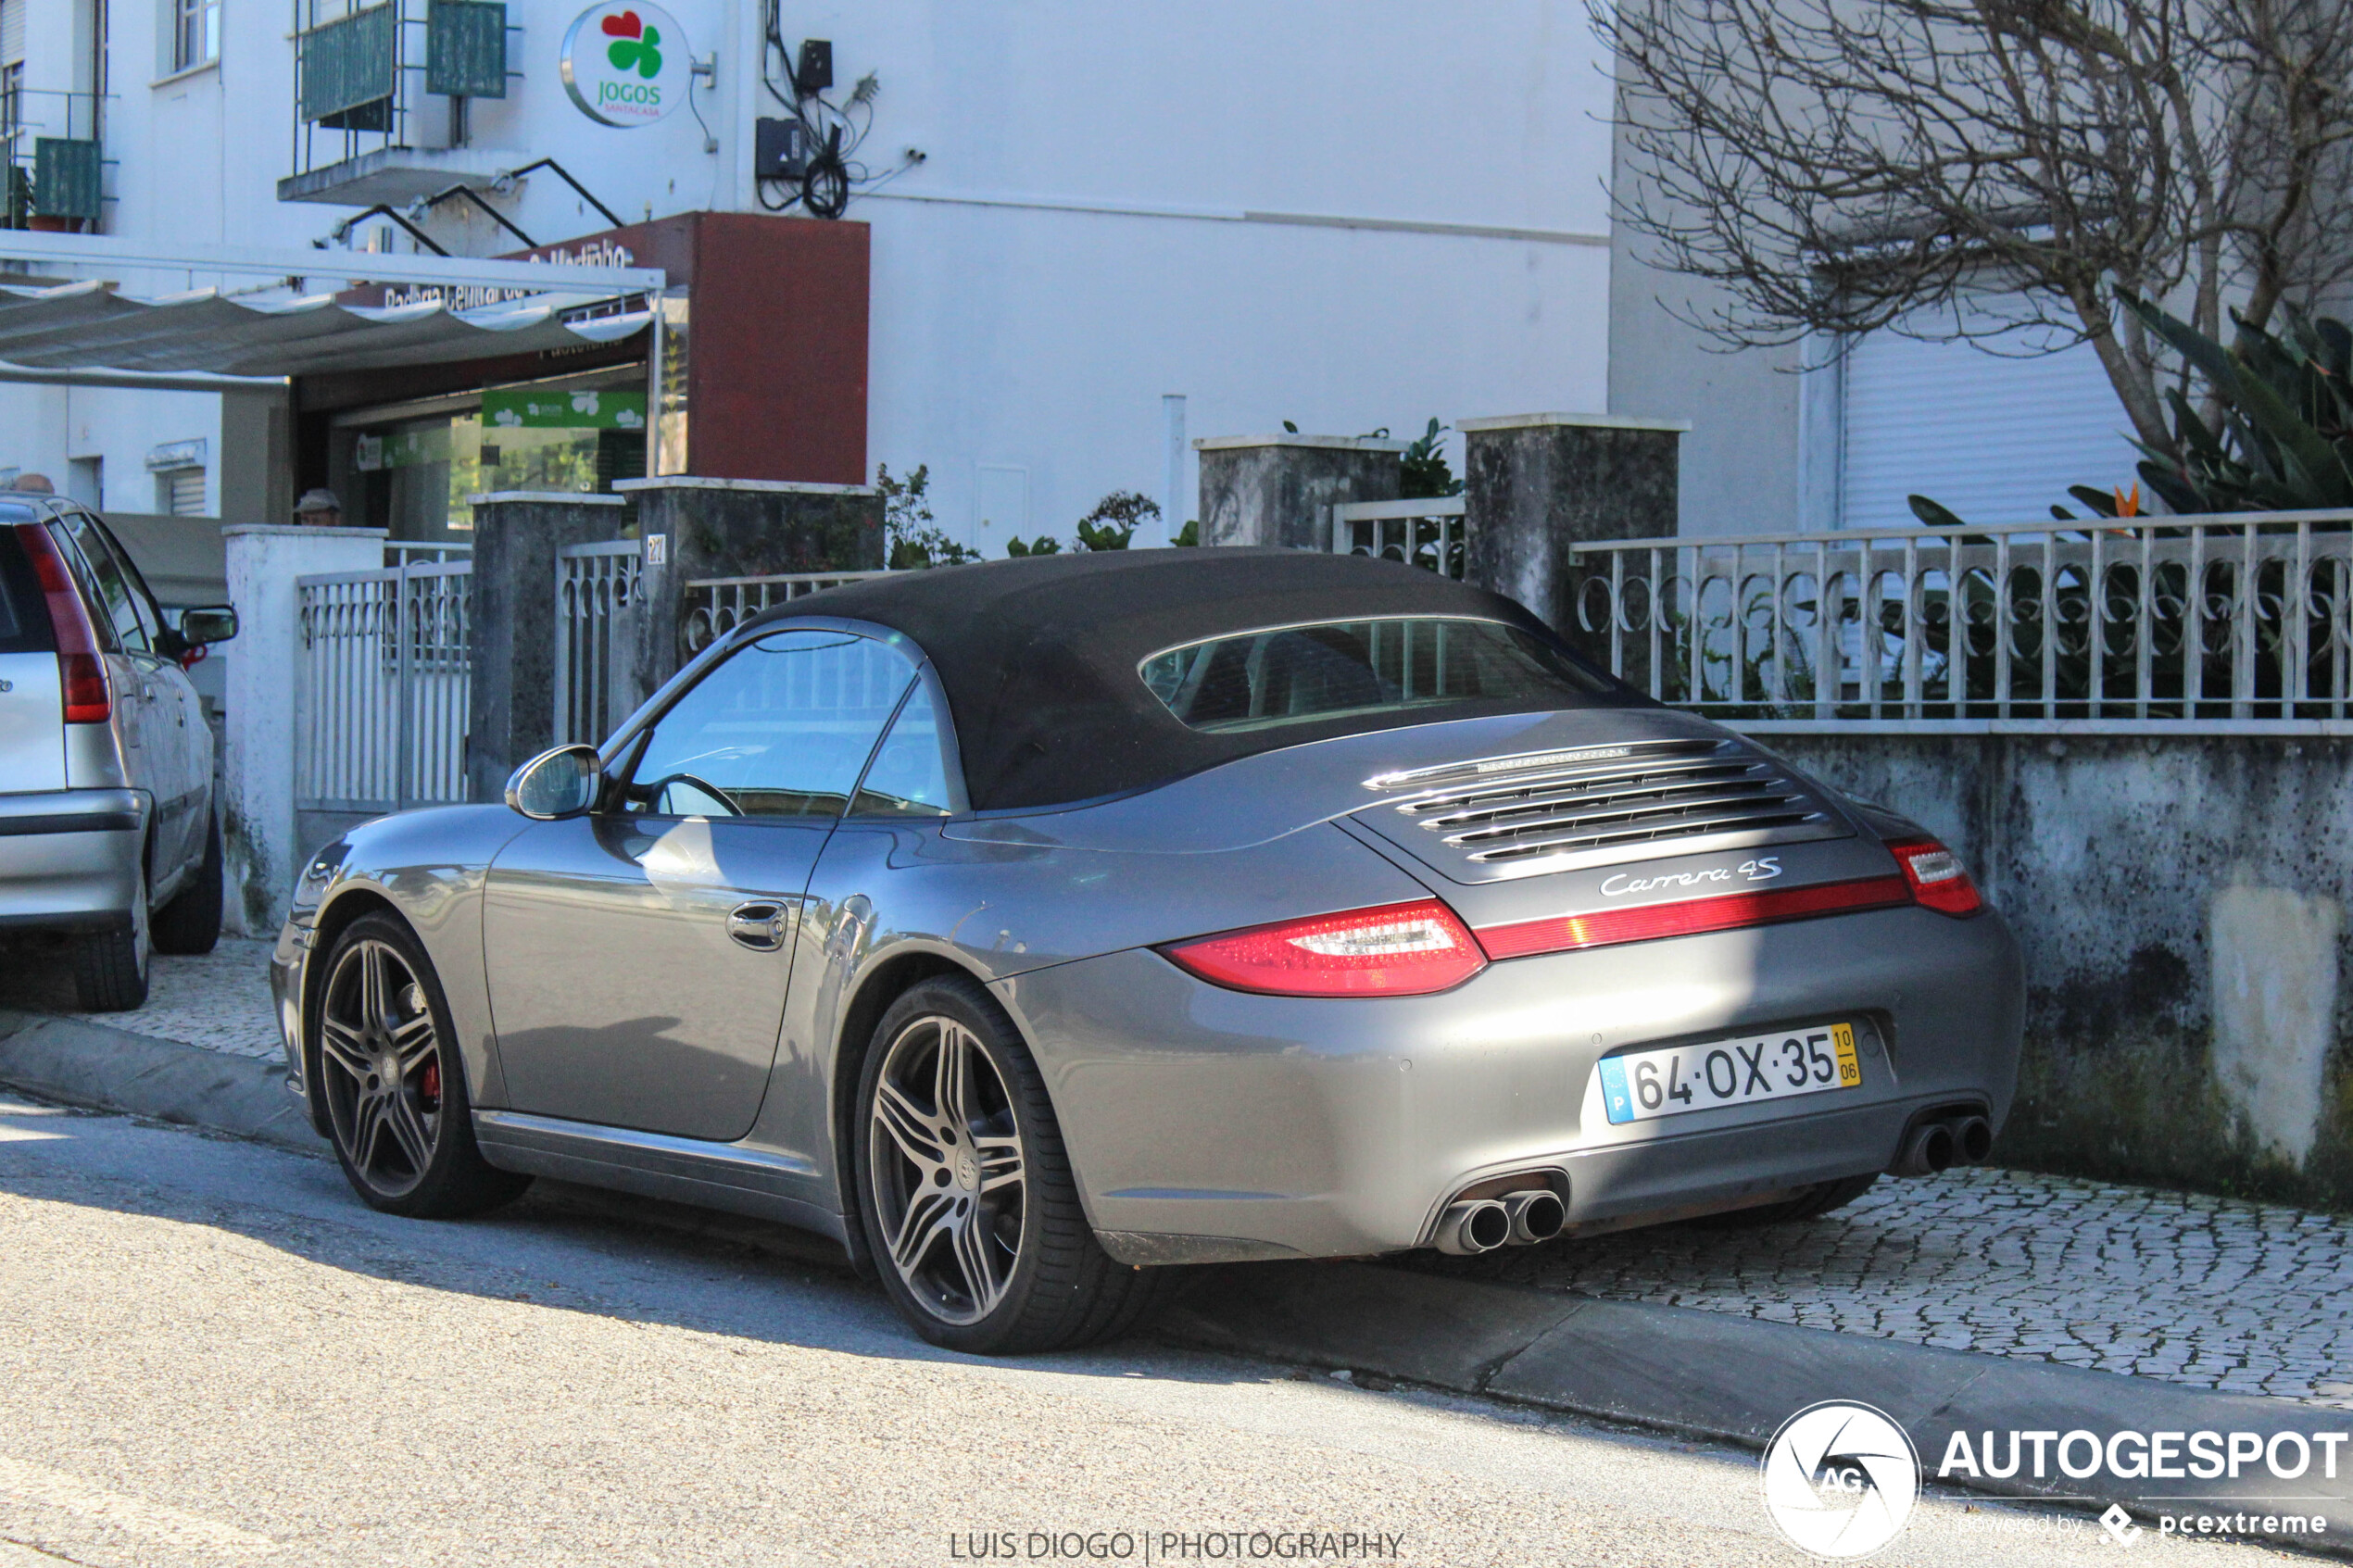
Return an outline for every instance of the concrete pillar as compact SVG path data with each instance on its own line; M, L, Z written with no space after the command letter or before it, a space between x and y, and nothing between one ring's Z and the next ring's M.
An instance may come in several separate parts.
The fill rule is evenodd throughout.
M298 842L295 812L296 676L302 647L295 580L311 574L382 570L386 530L234 523L223 529L228 595L239 613L240 628L228 666L224 736L224 822L230 929L247 935L270 935L282 924L307 847Z
M1329 550L1332 544L1331 507L1338 503L1392 500L1400 496L1402 441L1374 438L1288 434L1203 438L1192 442L1199 459L1198 501L1202 546L1254 546Z
M466 764L467 797L478 801L497 801L514 767L555 744L554 652L558 549L564 545L618 539L634 516L633 504L623 496L571 493L506 492L475 496L470 684Z
M1667 536L1677 533L1679 443L1689 423L1573 412L1457 420L1466 442L1465 528L1467 581L1514 598L1575 641L1574 591L1568 547L1579 541Z
M635 495L643 557L643 636L632 672L639 692L649 694L676 671L686 656L681 637L689 584L696 580L797 573L880 571L887 564L881 498L871 486L673 476L618 482L615 490Z

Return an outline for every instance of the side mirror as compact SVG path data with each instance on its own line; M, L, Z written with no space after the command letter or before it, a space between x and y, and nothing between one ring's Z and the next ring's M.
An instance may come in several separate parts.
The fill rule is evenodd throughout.
M222 605L182 609L179 614L177 630L183 643L191 646L220 643L232 640L238 634L239 623L237 613L233 607Z
M588 811L596 803L602 781L601 762L596 748L583 744L553 748L527 761L516 770L505 785L505 803L513 810L534 820L547 821L573 817Z
M230 640L237 635L238 622L235 609L228 605L182 609L176 614L176 624L160 628L155 651L162 657L177 659L200 646Z

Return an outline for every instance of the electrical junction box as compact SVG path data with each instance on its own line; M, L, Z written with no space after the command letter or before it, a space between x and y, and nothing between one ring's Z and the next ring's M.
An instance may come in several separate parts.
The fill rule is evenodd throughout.
M832 87L834 81L832 46L829 40L805 40L801 43L793 79L796 91L805 96L821 93Z
M799 180L805 172L808 154L806 132L799 119L760 118L755 122L753 170L756 180Z

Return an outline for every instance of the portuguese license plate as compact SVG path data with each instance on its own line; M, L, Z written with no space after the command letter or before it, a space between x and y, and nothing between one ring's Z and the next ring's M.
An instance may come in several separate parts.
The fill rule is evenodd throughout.
M1861 1087L1862 1076L1853 1027L1843 1022L1784 1033L1667 1047L1605 1058L1597 1065L1608 1122L1618 1124L1720 1108Z

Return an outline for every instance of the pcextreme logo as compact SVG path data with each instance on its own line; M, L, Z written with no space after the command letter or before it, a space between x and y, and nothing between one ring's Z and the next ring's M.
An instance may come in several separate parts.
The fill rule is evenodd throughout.
M691 57L684 30L667 12L642 0L608 0L581 13L564 35L560 71L573 103L591 119L609 127L632 128L658 122L684 102L691 72Z
M1835 1560L1859 1559L1885 1545L1902 1530L1919 1491L1920 1467L1916 1449L1900 1424L1873 1406L1829 1400L1797 1411L1774 1434L1762 1461L1761 1484L1766 1509L1790 1542L1815 1556Z

